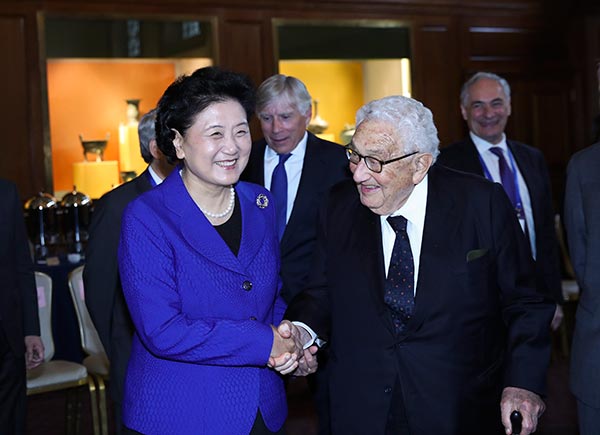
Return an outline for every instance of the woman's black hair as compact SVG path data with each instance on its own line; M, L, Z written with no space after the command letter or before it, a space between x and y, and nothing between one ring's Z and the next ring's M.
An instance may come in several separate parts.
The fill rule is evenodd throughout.
M156 138L158 147L167 158L170 163L176 163L178 160L173 142L176 130L183 136L192 125L197 115L213 103L231 100L238 101L245 111L249 122L255 110L255 89L253 83L246 75L223 70L217 67L206 67L197 70L189 76L184 75L176 79L166 90L158 102L156 118Z

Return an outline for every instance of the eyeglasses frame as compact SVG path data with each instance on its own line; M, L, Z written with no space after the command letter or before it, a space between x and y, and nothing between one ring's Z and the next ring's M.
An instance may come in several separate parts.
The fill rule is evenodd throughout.
M414 151L399 157L387 160L384 161L372 156L364 156L359 153L349 145L344 146L348 160L354 164L359 164L361 160L365 160L365 166L371 171L377 173L381 173L383 170L383 166L387 164L402 160L420 152L418 151ZM370 161L366 159L371 159L377 161L380 165L380 171L373 170L367 162ZM359 158L358 162L355 163L351 161L351 155L356 154Z

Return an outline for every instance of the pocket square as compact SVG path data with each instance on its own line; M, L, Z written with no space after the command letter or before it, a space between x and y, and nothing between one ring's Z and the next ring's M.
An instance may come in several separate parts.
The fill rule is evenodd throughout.
M487 254L488 250L487 248L481 248L483 249L478 249L469 251L467 254L466 258L467 262L470 262L475 260Z

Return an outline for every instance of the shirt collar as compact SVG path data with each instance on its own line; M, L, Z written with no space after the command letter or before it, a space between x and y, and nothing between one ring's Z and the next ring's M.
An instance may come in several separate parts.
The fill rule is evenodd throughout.
M306 152L308 134L309 133L305 132L302 138L294 149L292 150L290 159L295 159L293 160L299 159L303 160ZM271 148L267 145L265 153L265 159L273 159L278 157L278 153Z
M153 169L151 165L149 165L148 168L148 170L151 176L155 183L155 185L157 185L161 184L163 180Z
M493 144L483 139L476 135L472 132L469 132L470 136L478 151L480 155L484 155L489 149L496 146L501 148L506 155L508 149L506 140L506 136L503 132L501 141L497 144Z
M422 181L416 185L406 201L401 208L391 214L390 216L397 216L402 215L410 222L421 227L424 225L428 190L428 175L425 175ZM382 216L382 219L387 219L388 216Z

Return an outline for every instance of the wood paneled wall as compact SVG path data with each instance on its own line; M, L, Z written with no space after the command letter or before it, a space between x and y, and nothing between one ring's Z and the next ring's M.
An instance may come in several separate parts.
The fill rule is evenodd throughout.
M597 110L598 95L593 68L600 57L600 13L592 6L564 12L548 11L543 0L488 1L484 0L322 0L256 0L249 2L238 0L131 0L127 1L89 0L76 1L58 0L33 1L25 0L4 0L0 5L0 57L3 61L3 79L0 85L4 104L0 105L0 126L4 134L0 146L0 176L17 181L23 199L42 189L52 190L51 157L48 131L42 29L45 14L116 16L130 15L143 16L214 17L217 30L217 63L221 66L249 74L257 84L276 71L276 61L273 22L278 19L313 20L325 21L366 19L403 21L411 28L413 96L432 109L443 146L460 138L467 133L459 111L458 98L461 83L472 73L483 69L505 75L513 87L513 109L508 132L512 138L529 143L542 149L550 165L556 198L561 197L565 165L572 152L587 145L582 129L588 128Z

